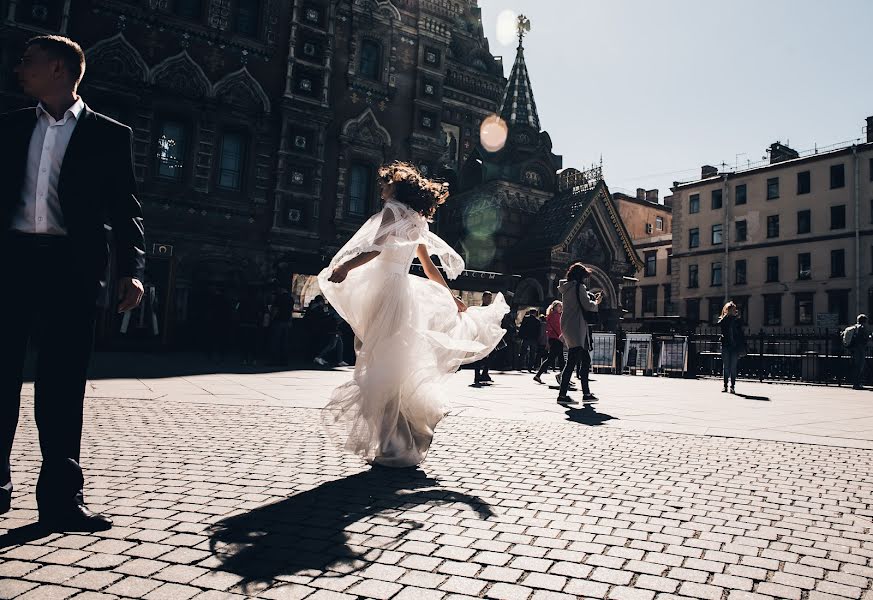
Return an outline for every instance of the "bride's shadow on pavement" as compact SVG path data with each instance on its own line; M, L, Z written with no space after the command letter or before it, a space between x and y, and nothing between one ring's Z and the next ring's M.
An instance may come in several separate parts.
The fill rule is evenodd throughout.
M352 476L328 482L285 499L218 522L210 529L212 554L221 561L220 569L241 576L243 586L276 581L278 577L299 574L321 575L330 567L333 575L338 577L366 566L382 552L395 550L407 541L406 535L422 526L420 521L404 518L401 513L428 505L464 504L466 510L473 509L483 521L494 515L490 506L478 497L439 488L439 482L417 469L399 469L375 468ZM378 515L374 522L367 520Z

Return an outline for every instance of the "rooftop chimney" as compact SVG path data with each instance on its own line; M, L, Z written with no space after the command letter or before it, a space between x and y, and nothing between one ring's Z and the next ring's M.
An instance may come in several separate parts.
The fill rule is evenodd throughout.
M701 179L705 179L716 176L718 173L718 169L710 165L703 165L701 168Z
M637 188L636 191L636 198L639 200L644 200L646 197L646 190L643 188Z
M667 207L672 209L672 206L674 197L672 194L664 197L664 205Z
M770 164L772 164L788 160L799 158L799 153L795 150L779 142L772 143L769 148L770 156Z
M871 116L866 118L867 127L866 132L866 141L869 143L873 143L873 116Z
M659 189L653 189L645 191L645 199L650 202L657 204L660 201L658 200L659 194Z

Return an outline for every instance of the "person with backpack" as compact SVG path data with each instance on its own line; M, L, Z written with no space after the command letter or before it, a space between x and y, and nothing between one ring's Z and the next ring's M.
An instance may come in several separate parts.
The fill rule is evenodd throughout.
M843 341L843 345L850 351L853 388L857 390L864 389L862 384L866 363L866 351L867 345L870 339L870 333L867 327L868 317L864 314L859 314L856 320L856 324L844 330L842 335Z
M718 322L721 332L721 349L723 368L723 388L722 393L727 393L730 380L730 394L735 394L735 384L737 373L737 366L740 352L744 350L746 345L744 332L737 305L731 301L724 305Z

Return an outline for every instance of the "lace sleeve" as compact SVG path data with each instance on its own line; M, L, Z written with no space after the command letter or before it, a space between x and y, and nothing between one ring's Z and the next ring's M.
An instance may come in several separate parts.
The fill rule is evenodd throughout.
M408 245L422 243L423 234L427 232L426 223L422 220L414 219L419 215L406 213L412 212L393 202L386 202L382 211L371 217L336 254L329 265L332 268L360 254L368 252L382 252Z
M456 279L464 270L465 264L461 256L436 234L426 230L423 236L423 242L426 246L429 255L438 257L445 274L448 279Z

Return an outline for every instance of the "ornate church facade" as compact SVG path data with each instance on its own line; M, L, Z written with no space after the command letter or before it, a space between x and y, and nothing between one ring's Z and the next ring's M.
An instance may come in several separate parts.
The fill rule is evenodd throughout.
M541 130L521 44L508 81L501 60L491 55L475 0L0 0L0 112L26 105L11 71L28 37L48 33L65 34L83 44L89 65L80 91L88 105L133 127L135 168L147 225L149 291L145 308L133 320L146 335L170 345L204 330L207 296L219 288L234 298L253 290L267 301L270 289L296 286L299 297L311 293L312 279L349 235L379 208L376 167L393 159L412 161L425 173L446 179L456 191L433 226L462 252L469 265L456 287L468 293L488 289L515 292L516 305L542 305L554 297L557 279L570 260L579 259L596 266L596 281L615 311L621 275L634 273L638 261L605 184L596 173L561 168L561 157L552 153L550 136ZM506 147L489 153L479 141L481 121L497 112L509 128ZM123 328L115 315L107 314L101 337L111 340Z

